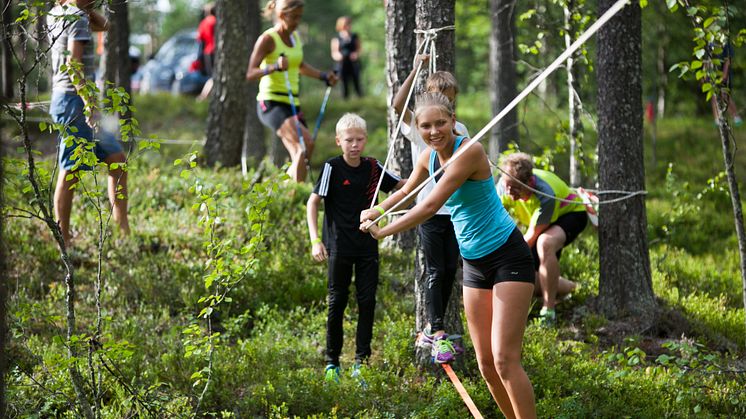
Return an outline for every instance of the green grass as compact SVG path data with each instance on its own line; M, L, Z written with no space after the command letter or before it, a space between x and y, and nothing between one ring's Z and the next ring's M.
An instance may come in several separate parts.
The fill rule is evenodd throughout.
M687 335L607 337L611 322L589 311L584 304L598 292L598 241L590 228L562 257L562 271L582 285L572 298L559 306L560 328L550 332L531 323L525 337L524 364L535 388L539 417L743 417L746 413L743 372L746 335L738 256L728 196L706 182L722 170L722 158L715 131L708 119L665 119L659 122L657 164L647 157L648 212L651 266L655 293L670 312L681 313L689 324ZM329 387L322 381L326 290L326 266L311 262L303 207L311 186L278 183L276 171L265 173L266 184L278 184L278 193L269 206L270 216L264 239L269 252L261 256L257 268L231 291L232 302L222 305L217 320L222 332L214 361L214 380L201 412L230 412L240 417L465 417L469 414L450 383L438 370L419 371L413 364L414 312L411 256L383 250L373 353L365 390L348 376L354 352L355 303L352 298L345 324L342 385ZM172 161L191 147L164 145L162 154L148 153L131 167L131 218L136 235L104 250L104 345L123 378L160 416L185 417L192 415L201 386L193 386L192 374L206 364L198 358L187 358L184 328L195 322L202 305L206 257L193 192L194 178L182 179ZM64 336L64 276L49 234L42 224L12 217L8 229L13 345L8 401L20 417L75 416L66 401L74 396L64 366L65 348L55 336ZM163 138L200 139L204 134L205 104L168 96L136 97L143 133ZM78 244L85 252L77 266L79 327L89 332L95 317L95 214L79 197L72 216ZM346 111L361 112L369 122L368 155L385 158L385 101L372 97L347 101L332 97L314 163L339 153L332 141L334 121ZM224 184L221 237L241 244L250 239L246 210L254 205L238 170L231 168L215 171L199 168L194 171L207 185ZM531 103L523 118L528 131L525 146L529 151L554 150L555 117ZM500 417L479 374L467 336L467 353L460 378L486 418ZM109 374L104 374L106 393L103 417L150 414ZM459 110L473 134L489 117L482 98L461 98ZM11 182L18 175L8 172L7 199L21 207L29 198ZM304 98L309 121L313 120L319 103ZM742 175L746 167L743 152L738 151L736 171ZM561 169L564 153L555 152L554 165ZM673 176L666 177L668 162L674 163ZM743 129L735 137L743 141Z

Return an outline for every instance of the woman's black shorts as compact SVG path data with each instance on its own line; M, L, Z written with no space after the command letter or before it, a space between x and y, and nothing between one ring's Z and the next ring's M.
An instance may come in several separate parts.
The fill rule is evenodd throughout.
M257 103L257 114L262 124L270 128L275 132L279 129L286 119L293 117L293 114L291 105L285 103L274 101L265 101L259 100ZM299 119L304 126L308 127L300 107L297 108Z
M535 272L533 268L533 262L530 250L519 229L515 228L505 243L490 254L477 259L463 259L463 285L466 287L484 289L492 289L495 284L502 282L514 281L535 284Z
M560 217L553 223L550 225L557 225L564 231L566 238L563 248L571 244L586 227L588 220L587 213L584 211L576 211L564 215ZM535 245L531 248L531 252L534 259L534 268L538 271L540 264L539 256ZM559 260L561 256L562 248L556 252L557 259Z

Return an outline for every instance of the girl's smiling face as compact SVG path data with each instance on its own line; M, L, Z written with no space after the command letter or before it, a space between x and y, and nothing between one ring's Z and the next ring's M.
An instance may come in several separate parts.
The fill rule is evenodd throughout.
M417 128L425 143L434 150L439 151L452 144L453 140L453 130L455 123L455 117L449 114L436 106L430 106L417 113Z

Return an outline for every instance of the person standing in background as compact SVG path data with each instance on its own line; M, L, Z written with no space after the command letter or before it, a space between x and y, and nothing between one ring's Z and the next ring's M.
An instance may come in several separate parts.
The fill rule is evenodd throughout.
M200 43L200 57L202 61L202 72L209 77L212 77L212 73L214 69L215 29L216 21L215 10L215 6L213 3L209 3L204 6L204 17L201 21L198 27L196 40Z
M359 59L361 51L360 39L356 33L351 32L352 19L348 16L343 16L338 18L336 24L337 36L331 40L331 53L332 57L336 63L336 71L340 75L343 82L343 96L346 100L349 96L349 83L352 82L359 98L363 96L360 84L360 64Z
M47 17L51 47L51 56L53 76L52 93L49 112L54 123L64 126L65 133L60 132L58 150L59 173L54 194L55 217L60 227L65 245L69 250L71 243L70 219L75 185L80 178L75 173L80 170L92 170L93 168L81 160L79 147L92 143L97 160L106 163L109 168L108 194L113 210L113 217L123 235L128 235L130 231L127 206L127 172L121 168L127 161L122 147L114 136L97 129L99 113L95 95L86 94L86 81L95 81L94 45L93 32L109 30L109 23L101 14L94 10L94 0L60 0L58 5L51 9Z

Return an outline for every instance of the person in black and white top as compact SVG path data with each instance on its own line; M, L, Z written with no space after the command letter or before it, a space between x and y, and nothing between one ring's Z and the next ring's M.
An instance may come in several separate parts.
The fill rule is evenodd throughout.
M380 176L384 175L380 189L385 192L400 188L406 181L388 171L384 172L381 163L374 158L362 156L367 140L366 123L359 115L348 113L339 120L336 127L336 143L342 150L342 155L327 160L307 204L307 220L312 247L312 257L318 262L328 261L328 306L325 380L339 381L339 359L343 344L343 319L354 269L357 301L359 311L356 338L356 348L354 374L359 372L359 367L371 354L371 344L379 266L377 241L368 234L359 230L359 214L370 207ZM323 241L318 235L318 220L319 205L323 199L324 205Z
M443 206L434 216L418 226L417 230L425 259L426 286L425 290L427 311L429 323L419 336L416 345L432 349L432 356L436 362L451 362L456 355L449 345L439 345L447 336L445 329L444 320L458 266L459 256L459 249L449 212ZM413 70L404 82L394 98L393 105L397 113L405 112L401 130L403 135L410 140L413 160L417 158L427 147L417 129L412 129L413 120L411 111L404 108L404 103L414 80L418 61L425 66L430 58L427 54L418 57ZM450 72L438 71L431 74L426 81L426 91L442 93L454 105L458 89L457 81ZM416 201L419 205L434 189L435 181L430 181L417 196ZM467 128L456 120L455 129L458 135L469 136ZM459 347L454 347L455 351L460 351Z

